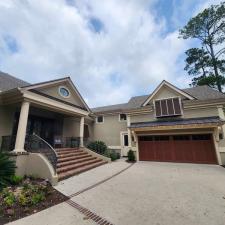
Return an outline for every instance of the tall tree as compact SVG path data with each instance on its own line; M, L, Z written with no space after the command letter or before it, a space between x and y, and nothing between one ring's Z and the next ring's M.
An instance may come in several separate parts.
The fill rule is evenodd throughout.
M224 57L225 55L225 2L222 2L218 5L213 5L208 8L204 10L196 16L190 19L190 20L184 28L180 30L180 36L184 39L194 38L200 40L200 48L196 48L190 49L186 52L187 56L185 69L187 70L190 75L194 75L196 77L192 80L198 81L193 85L201 85L202 83L212 85L213 82L221 93L222 91L222 87L225 83L224 75L225 69Z

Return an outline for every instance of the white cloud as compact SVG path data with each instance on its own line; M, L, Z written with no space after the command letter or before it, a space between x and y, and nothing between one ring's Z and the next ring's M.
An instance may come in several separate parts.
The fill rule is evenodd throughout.
M10 0L0 1L0 70L5 71L31 82L42 81L70 75L76 85L90 106L119 103L127 101L131 95L140 94L148 94L162 79L166 79L176 84L183 86L184 76L182 54L188 46L188 42L178 39L177 31L161 35L165 27L164 19L158 21L151 12L151 8L157 0L109 0L105 1L93 0L77 0L68 4L63 0L20 0L16 1ZM90 27L89 18L98 18L105 27L100 33L95 33ZM3 39L4 34L15 38L18 48L17 52L12 53Z

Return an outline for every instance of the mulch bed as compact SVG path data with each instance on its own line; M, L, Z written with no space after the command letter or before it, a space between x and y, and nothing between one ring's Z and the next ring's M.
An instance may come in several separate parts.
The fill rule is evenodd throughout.
M63 202L68 200L69 198L58 191L49 185L49 193L50 193L46 198L45 200L34 206L25 207L18 205L13 206L14 213L13 211L12 215L7 214L6 211L0 203L0 225L6 224L6 223L14 221L19 219L33 214L45 209ZM9 211L7 212L10 212L10 208Z

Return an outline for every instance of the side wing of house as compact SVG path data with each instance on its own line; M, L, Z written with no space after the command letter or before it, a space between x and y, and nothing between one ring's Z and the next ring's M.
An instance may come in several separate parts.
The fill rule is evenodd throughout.
M130 120L131 124L130 128L134 137L134 141L132 143L133 148L137 152L137 156L140 160L149 161L163 161L182 162L205 163L215 163L224 164L224 120L223 107L225 103L225 98L205 100L195 98L195 97L183 91L164 81L159 86L143 103L141 109L130 116Z

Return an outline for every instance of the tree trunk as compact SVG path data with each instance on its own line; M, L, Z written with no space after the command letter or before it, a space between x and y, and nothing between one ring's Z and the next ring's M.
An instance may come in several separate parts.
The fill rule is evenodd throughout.
M217 87L220 92L222 92L222 89L221 84L219 78L219 74L216 62L215 54L214 53L213 45L211 42L209 45L211 53L213 67L215 75L217 79L216 81Z

